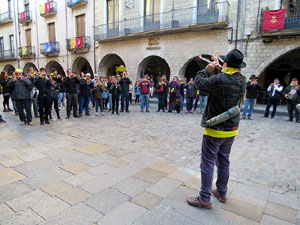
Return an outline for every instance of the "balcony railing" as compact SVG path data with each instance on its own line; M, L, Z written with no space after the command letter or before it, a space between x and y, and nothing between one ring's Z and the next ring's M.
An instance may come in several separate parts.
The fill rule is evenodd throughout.
M55 56L57 56L59 54L60 50L59 42L55 41L53 42L48 42L40 44L40 53L48 57Z
M114 38L136 35L140 35L146 32L152 31L157 32L168 32L177 30L188 29L197 29L206 27L208 28L219 27L223 27L227 26L229 18L229 4L226 0L222 2L194 7L178 9L164 12L157 14L149 15L135 18L127 19L113 23L106 24L95 26L95 39L100 40L98 41Z
M261 32L263 36L275 35L279 35L281 34L285 35L293 34L297 33L298 35L300 32L300 12L299 7L295 6L294 3L288 3L287 8L284 26L284 29L278 30L262 31L262 27L264 19L264 10L261 11Z
M87 0L67 0L67 6L70 8L75 9L73 8L78 8L86 5L88 2Z
M18 50L18 53L19 55L22 59L35 58L35 47L33 46L22 46L24 47L20 47Z
M26 25L31 22L32 22L32 20L31 11L25 11L18 14L18 19L19 23L24 24L22 25Z
M13 22L13 16L12 12L8 11L9 12L1 13L0 16L0 25L2 25L8 23Z
M16 58L15 50L13 49L9 49L11 50L0 50L0 60L1 62L6 61L15 60Z
M79 37L75 37L67 39L66 40L66 47L68 51L72 51L74 53L81 53L88 52L91 46L90 39L90 37L88 36L83 36Z
M56 14L57 12L57 3L52 1L50 1L45 3L41 5L40 6L40 15L43 17L48 17Z

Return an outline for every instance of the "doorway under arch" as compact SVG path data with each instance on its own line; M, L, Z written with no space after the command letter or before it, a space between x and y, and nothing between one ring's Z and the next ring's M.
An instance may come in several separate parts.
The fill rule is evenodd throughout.
M93 72L92 67L91 67L89 62L83 57L77 57L74 61L72 67L72 71L75 73L80 74L81 72L86 73L90 73L93 77Z
M32 67L37 71L38 71L38 69L33 63L29 62L25 64L23 68L23 73L26 74L29 72L29 68Z
M124 62L121 57L116 54L108 54L104 56L100 62L98 71L99 75L104 76L110 76L117 75L125 71L126 70L126 66Z
M15 71L15 67L10 64L9 64L5 65L5 66L3 70L7 72L7 74L11 74L10 73Z
M65 76L65 72L62 66L56 61L52 60L53 61L50 61L47 63L45 69L46 67L46 70L47 74L53 73L52 72L55 68L61 76Z
M274 82L274 78L278 78L280 79L280 83L285 87L289 85L291 81L292 78L298 78L299 81L300 79L300 48L298 48L291 51L280 56L274 61L267 66L264 70L264 71L259 74L258 79L259 84L262 86L263 91L260 93L258 101L260 103L266 103L266 99L267 95L266 90L270 83Z
M200 71L206 67L207 63L204 61L198 59L198 56L195 56L187 61L183 66L180 71L180 74L184 76L185 77L187 82L192 78L196 78L195 77L198 71ZM201 56L210 60L211 56L209 55L203 55Z

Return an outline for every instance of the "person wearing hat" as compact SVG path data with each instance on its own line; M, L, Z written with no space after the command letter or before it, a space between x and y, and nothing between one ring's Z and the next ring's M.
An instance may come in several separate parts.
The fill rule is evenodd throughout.
M245 119L249 105L250 105L250 110L249 110L247 118L250 120L252 120L252 115L254 108L257 96L258 96L258 91L260 91L262 89L260 85L257 82L257 78L255 75L251 75L249 79L251 80L247 82L246 87L246 99L244 104L243 113L241 119Z
M280 80L277 78L275 78L273 83L270 84L267 90L268 93L269 91L269 97L265 111L264 116L264 117L268 117L269 115L269 110L272 105L273 105L273 110L271 116L271 118L275 118L274 117L276 113L276 111L277 105L278 105L281 98L281 92L283 91L283 87L284 86L280 85Z
M205 129L202 141L201 167L201 189L199 195L196 197L191 197L187 199L189 205L202 208L212 208L212 204L210 200L212 192L216 198L217 197L220 202L226 203L227 185L229 178L229 156L234 139L238 134L238 130L240 119L239 113L225 121L212 126L208 125L207 121L212 118L217 116L240 104L240 102L245 92L246 82L245 77L240 73L241 68L246 67L246 63L242 61L244 57L240 50L234 49L225 56L220 57L224 62L222 71L216 75L210 76L212 72L213 72L220 67L217 56L212 56L213 62L207 65L205 69L197 73L194 83L196 88L198 89L207 91L209 94L207 106L203 115L201 124ZM212 186L215 164L218 168L217 175L218 173L216 185L217 189L212 190Z
M23 71L20 69L16 69L14 78L9 81L8 80L7 87L11 89L11 93L12 99L16 100L16 106L18 110L20 120L26 124L30 125L32 121L31 104L31 91L33 87L31 80L23 76ZM24 113L24 108L26 112L26 116Z
M44 123L49 124L50 124L49 118L50 116L50 106L51 88L52 84L46 74L46 69L44 68L40 68L40 75L34 82L35 87L38 89L38 97L37 97L39 105L40 125L44 125Z
M300 123L299 112L296 108L296 105L300 103L300 89L298 84L298 80L297 78L293 78L290 84L290 85L287 86L283 92L284 95L287 100L287 108L289 116L289 121L293 121L294 115L294 110L295 112L295 118L297 123Z

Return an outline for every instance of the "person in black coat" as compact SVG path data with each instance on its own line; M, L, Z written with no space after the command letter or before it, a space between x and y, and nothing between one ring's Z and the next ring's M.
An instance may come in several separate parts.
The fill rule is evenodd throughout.
M89 73L87 73L85 78L81 78L80 82L80 86L79 103L79 116L82 116L83 109L85 109L85 112L86 116L90 116L89 107L89 100L91 91L94 87L94 86L91 79L91 74Z
M297 78L293 78L290 84L290 85L287 86L283 92L284 95L287 100L287 108L289 116L289 120L287 121L293 121L294 115L294 113L293 113L295 110L295 118L297 123L300 123L300 119L299 112L296 108L296 105L300 103L300 90Z
M251 75L249 79L251 80L247 82L246 87L246 99L244 104L243 113L241 119L245 119L249 105L250 105L250 109L247 116L249 120L252 120L252 115L257 97L258 96L258 92L262 89L260 85L257 82L257 78L255 75Z
M50 100L51 94L50 96L51 91L51 87L52 85L50 79L47 77L45 68L41 68L40 71L40 76L36 78L35 82L34 80L34 85L39 91L38 97L39 107L40 121L40 125L44 125L44 123L49 124L50 124L49 118L50 116Z
M10 109L9 105L10 91L8 87L7 86L7 82L10 80L7 75L7 72L3 71L1 72L0 83L2 88L3 102L3 112L10 112L14 110Z
M120 87L121 101L121 112L123 112L125 108L126 112L129 112L129 85L131 82L131 80L127 77L127 73L125 72L123 72L122 77L118 83Z
M189 82L188 81L188 85L187 83L184 88L186 88L187 89L186 94L186 105L187 111L184 113L193 113L192 109L193 107L193 103L196 96L196 92L193 79L192 77Z
M120 91L120 87L116 79L114 78L112 78L111 84L109 88L110 91L112 95L112 116L116 110L116 114L119 115L119 101Z

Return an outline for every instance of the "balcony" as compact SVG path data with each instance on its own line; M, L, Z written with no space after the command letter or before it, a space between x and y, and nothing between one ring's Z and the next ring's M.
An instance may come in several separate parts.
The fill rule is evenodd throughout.
M106 42L141 36L147 36L155 34L170 33L175 33L198 30L205 30L219 28L223 28L228 25L229 15L229 3L226 1L195 7L177 9L156 14L135 18L127 19L113 23L95 26L95 39L100 42Z
M82 36L80 37L75 37L67 39L66 40L66 46L67 50L73 53L84 53L88 52L91 46L90 39L90 37L88 36Z
M1 13L0 16L0 25L3 25L8 23L13 22L13 17L11 16L13 16L12 12L4 12L6 13Z
M73 9L85 6L88 2L86 1L88 0L67 0L67 5L68 7Z
M20 47L18 50L18 53L21 58L24 59L30 59L35 58L35 50L34 46L22 46L24 47Z
M57 3L52 1L50 1L45 3L41 5L40 6L40 16L44 17L46 17L44 18L49 17L56 14L57 12Z
M16 60L17 56L16 58L15 50L13 49L9 49L11 50L5 50L1 51L0 49L0 62L9 61Z
M18 20L20 24L27 25L32 22L32 20L31 11L25 11L18 14Z
M265 37L278 36L291 36L300 35L300 11L293 7L293 3L289 3L287 9L285 21L284 25L284 29L279 30L275 30L263 31L262 28L264 16L264 10L261 11L261 36Z
M59 54L60 50L59 42L55 41L53 42L48 42L40 44L40 53L47 57L57 56Z

